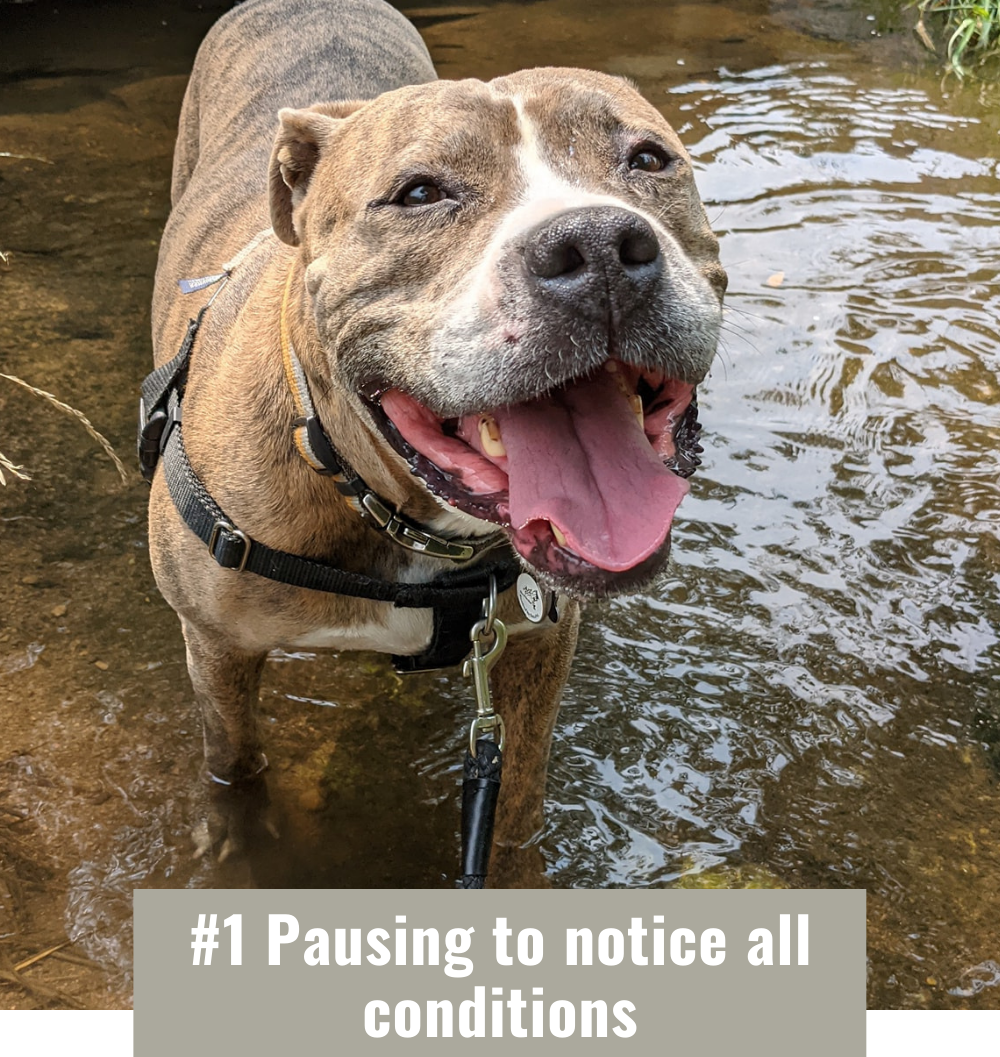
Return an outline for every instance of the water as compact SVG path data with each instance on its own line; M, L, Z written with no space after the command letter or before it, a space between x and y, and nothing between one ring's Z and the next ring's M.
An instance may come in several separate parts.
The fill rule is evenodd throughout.
M883 13L830 4L791 11L761 3L588 5L575 0L413 10L444 76L495 75L526 64L580 64L629 75L664 111L690 147L731 279L724 346L700 397L708 451L676 530L673 567L653 592L590 609L555 740L542 852L554 886L773 885L868 888L870 1007L999 1007L997 830L1000 423L1000 189L998 93L941 84ZM329 885L448 885L456 864L458 739L469 701L457 680L428 676L401 684L377 657L274 656L261 697L283 830L282 854L218 866L190 859L200 738L186 682L177 620L155 592L145 555L143 486L123 485L77 425L0 379L0 448L36 476L0 492L0 703L0 871L0 944L69 935L104 971L51 963L49 982L97 1006L129 1003L130 890L135 886ZM173 122L193 46L217 10L151 6L127 29L113 5L67 7L61 15L0 5L15 47L0 85L0 150L48 160L0 158L0 247L12 255L0 272L2 368L51 390L88 413L122 453L129 452L135 389L148 361L148 298L157 237L165 216ZM8 987L0 1006L31 1003Z

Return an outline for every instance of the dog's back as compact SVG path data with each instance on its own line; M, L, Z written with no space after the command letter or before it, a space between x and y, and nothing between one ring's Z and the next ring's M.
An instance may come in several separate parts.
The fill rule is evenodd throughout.
M266 192L268 160L277 126L277 111L283 107L303 107L321 101L371 98L402 85L433 80L436 76L425 46L413 26L383 0L247 0L222 17L206 37L198 53L181 112L173 172L171 213L161 246L153 313L154 340L158 338L177 300L176 280L213 270L269 223Z

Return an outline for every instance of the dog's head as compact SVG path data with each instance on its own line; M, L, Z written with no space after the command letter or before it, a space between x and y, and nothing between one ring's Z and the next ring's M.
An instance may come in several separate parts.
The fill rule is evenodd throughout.
M572 69L538 69L484 83L440 81L401 89L368 102L283 112L270 167L272 226L284 241L301 247L318 333L332 371L354 396L357 410L442 503L464 513L466 529L482 531L483 521L504 526L521 557L554 587L580 596L635 588L665 561L671 521L697 460L694 388L706 375L716 349L726 277L694 182L689 157L661 114L620 78Z

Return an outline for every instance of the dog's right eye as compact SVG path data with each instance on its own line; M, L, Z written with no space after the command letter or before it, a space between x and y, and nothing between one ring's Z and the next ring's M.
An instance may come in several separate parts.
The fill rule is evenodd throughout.
M445 191L433 182L427 181L422 181L410 185L402 190L395 199L396 203L405 207L415 207L434 204L443 200L448 197Z

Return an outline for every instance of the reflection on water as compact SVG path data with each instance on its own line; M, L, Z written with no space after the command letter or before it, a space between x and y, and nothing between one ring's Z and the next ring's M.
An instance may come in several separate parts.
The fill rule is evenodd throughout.
M731 279L725 346L701 397L707 459L681 512L671 572L654 592L592 608L557 732L542 847L554 885L779 884L869 889L870 1005L1000 1007L997 965L997 687L1000 484L998 107L971 94L945 98L933 77L872 68L867 45L820 43L746 8L626 4L616 9L546 0L530 6L473 8L458 21L423 11L421 27L448 77L561 60L628 73L665 111L690 147ZM65 931L113 974L88 994L91 1005L127 1003L129 890L142 885L446 885L454 871L458 748L468 696L456 680L429 676L400 684L376 658L273 657L262 701L284 834L280 856L220 867L190 861L187 833L199 810L185 792L197 773L199 745L175 619L158 598L146 566L141 487L122 490L78 434L23 396L0 389L3 449L36 472L38 480L0 493L4 615L0 615L0 794L23 822L52 886L6 902L23 929ZM105 88L84 106L24 115L3 95L0 148L51 159L0 168L0 247L14 254L0 281L10 312L0 323L4 363L72 400L127 451L134 390L148 356L146 303L158 229L165 215L171 127L183 80L167 77Z
M979 741L995 739L1000 513L997 248L1000 244L996 117L956 114L921 88L890 89L820 64L763 69L675 87L669 105L686 131L731 279L726 348L701 400L710 435L706 460L675 541L675 575L655 597L617 603L592 626L561 735L552 829L559 883L661 883L684 871L756 859L789 883L869 888L873 1005L943 1004L942 990L969 991L963 976L995 949L996 933L983 902L997 865L994 790Z

